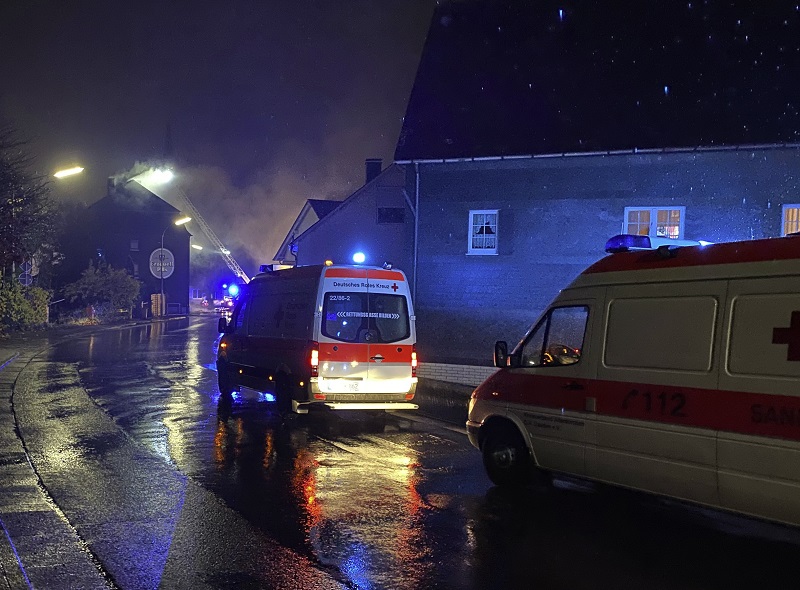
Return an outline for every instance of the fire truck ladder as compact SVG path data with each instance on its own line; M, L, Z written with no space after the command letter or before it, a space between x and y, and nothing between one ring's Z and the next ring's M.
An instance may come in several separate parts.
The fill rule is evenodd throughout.
M244 271L231 255L230 251L226 249L219 239L183 190L178 189L183 202L186 206L193 220L197 222L203 232L217 250L223 257L227 265L234 273L239 278L245 283L249 283L250 279Z

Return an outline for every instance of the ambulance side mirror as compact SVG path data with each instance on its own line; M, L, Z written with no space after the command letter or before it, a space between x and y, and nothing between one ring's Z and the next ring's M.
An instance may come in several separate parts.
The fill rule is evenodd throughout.
M229 331L229 327L227 321L225 317L220 317L218 321L218 332L223 334L228 332Z
M506 368L508 365L508 347L506 341L496 341L494 351L494 363L495 367L502 368Z

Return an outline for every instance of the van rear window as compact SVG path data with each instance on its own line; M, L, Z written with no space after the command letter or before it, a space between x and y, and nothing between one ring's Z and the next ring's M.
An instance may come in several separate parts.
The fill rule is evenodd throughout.
M325 293L323 301L323 312L322 333L326 336L340 341L364 343L370 342L390 343L410 337L410 328L407 301L405 296L389 294L375 294L363 292L348 292L338 291Z

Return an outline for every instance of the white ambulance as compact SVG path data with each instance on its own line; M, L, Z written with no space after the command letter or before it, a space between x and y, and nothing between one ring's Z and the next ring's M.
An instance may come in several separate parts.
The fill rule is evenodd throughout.
M588 268L564 289L509 355L505 341L495 344L495 365L500 369L475 390L470 401L467 428L471 443L481 451L488 475L498 485L524 483L537 473L558 472L667 496L789 524L800 525L800 236L702 246L648 248L647 237L622 235L611 239L606 249L613 253Z
M313 403L333 409L386 410L417 409L413 401L417 384L415 319L407 279L402 271L388 267L317 265L272 271L267 267L242 288L229 322L220 317L219 329L222 334L218 347L217 369L222 403L230 402L232 394L243 387L260 392L273 392L280 407L304 414Z

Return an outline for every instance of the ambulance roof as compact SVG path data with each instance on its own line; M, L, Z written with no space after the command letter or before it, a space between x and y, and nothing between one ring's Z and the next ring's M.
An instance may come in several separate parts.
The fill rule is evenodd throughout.
M601 259L584 270L570 287L575 287L601 283L696 279L701 275L710 278L719 278L735 276L765 276L775 274L798 274L800 270L800 235L791 237L722 243L703 246L691 246L622 252L611 254Z
M317 278L323 275L327 277L350 278L367 278L388 280L405 281L405 276L401 271L394 269L386 269L374 266L336 265L329 266L323 265L309 265L258 273L252 280L270 280L282 277L304 278L311 277Z

